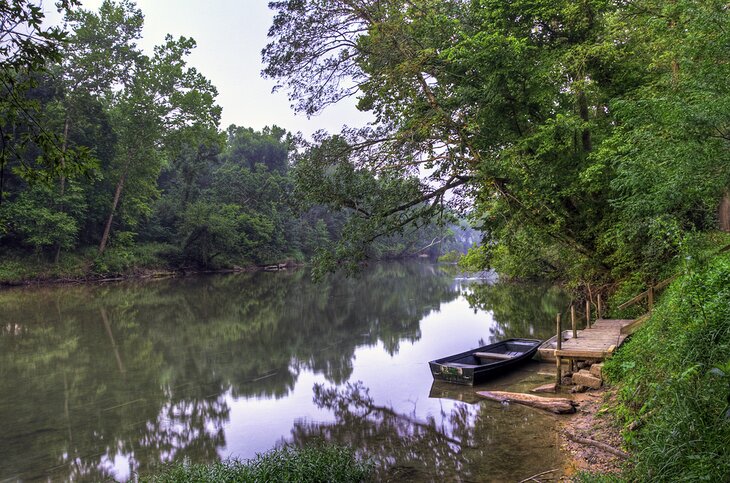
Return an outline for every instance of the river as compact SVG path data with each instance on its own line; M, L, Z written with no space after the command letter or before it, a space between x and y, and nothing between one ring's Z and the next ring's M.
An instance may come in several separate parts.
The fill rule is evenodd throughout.
M353 447L376 464L376 479L399 481L517 481L543 471L562 468L564 461L555 430L557 417L529 408L479 400L472 388L433 382L427 361L508 337L547 338L552 335L554 314L568 303L565 294L551 286L492 283L462 278L446 267L420 262L375 264L354 279L335 274L315 285L305 270L274 273L243 273L102 284L4 289L0 296L0 480L123 480L153 472L166 461L208 462L231 457L244 459L283 444L303 445L330 440ZM549 382L549 366L534 363L480 388L521 390Z

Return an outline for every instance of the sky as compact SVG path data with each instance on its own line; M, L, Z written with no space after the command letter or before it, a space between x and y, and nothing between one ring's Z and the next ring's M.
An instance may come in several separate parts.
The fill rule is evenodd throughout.
M301 132L307 136L320 129L337 133L344 124L351 126L363 126L370 120L370 116L355 109L355 99L346 100L309 119L303 114L295 115L285 92L272 93L275 81L261 78L262 67L260 51L268 42L267 34L274 13L267 8L268 0L137 0L136 4L145 15L143 38L139 45L149 54L154 46L163 42L165 35L193 37L198 45L188 59L189 64L211 80L220 92L216 102L223 107L221 126L224 129L231 124L258 129L275 124L292 132ZM59 17L51 0L45 0L43 6L49 21L58 22ZM84 8L97 10L103 0L83 0Z

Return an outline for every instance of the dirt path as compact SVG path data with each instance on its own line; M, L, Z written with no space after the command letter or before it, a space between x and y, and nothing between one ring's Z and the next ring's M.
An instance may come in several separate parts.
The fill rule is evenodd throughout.
M567 482L579 471L585 471L607 473L619 473L625 463L625 459L605 451L595 446L574 442L568 434L601 442L620 450L622 439L620 435L620 431L604 408L613 399L614 395L610 389L602 389L574 395L574 400L580 404L576 414L561 418L561 434L563 438L562 448L566 451L570 458L566 474Z

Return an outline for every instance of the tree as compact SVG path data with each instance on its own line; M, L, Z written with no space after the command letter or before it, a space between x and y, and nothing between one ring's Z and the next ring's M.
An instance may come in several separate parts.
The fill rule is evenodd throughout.
M103 253L108 242L114 216L125 188L127 192L126 210L130 215L125 221L132 222L136 215L148 215L151 209L149 201L157 195L157 180L163 163L165 142L175 131L194 125L217 127L221 110L214 102L217 91L208 80L194 69L187 67L184 59L195 46L194 40L182 37L178 41L167 35L165 44L156 47L153 57L141 56L138 71L128 87L112 97L113 118L119 142L113 169L116 183L109 213L99 246L99 254Z
M412 190L400 190L363 216L396 230L419 217L403 213L428 202L424 217L433 216L447 206L446 193L457 189L476 197L481 212L491 213L483 229L506 246L519 230L523 237L549 239L541 255L557 261L574 260L596 272L605 270L598 259L591 227L607 207L603 193L586 184L581 174L590 167L589 156L600 139L593 131L610 128L608 117L601 116L605 103L602 81L606 76L603 58L613 54L610 42L601 42L601 15L611 7L604 1L567 2L429 1L414 3L395 0L384 2L343 0L330 2L271 2L277 13L269 33L273 40L264 50L265 74L280 81L279 87L288 87L297 108L309 114L357 93L360 108L374 112L380 127L345 132L347 155L356 169L365 169L385 180L406 179L420 172L425 180ZM359 240L367 242L373 236L368 232ZM592 186L603 180L590 179Z
M637 69L645 78L632 89L613 99L610 105L617 127L597 155L597 166L616 172L610 181L616 214L606 223L599 239L614 266L630 271L640 264L656 275L665 263L675 255L688 234L712 230L717 227L716 209L730 182L730 87L727 82L730 68L725 60L730 54L730 20L724 2L662 2L644 0L626 5L624 14L612 16L610 24L613 34L644 63Z
M40 104L27 96L29 91L37 85L39 75L45 72L50 63L60 61L62 54L62 46L68 36L62 28L55 26L48 27L43 25L44 15L41 7L34 2L26 0L11 0L0 3L0 93L0 167L0 204L3 198L6 166L12 158L19 163L13 171L30 182L39 180L48 181L60 175L77 175L93 168L93 162L84 149L65 151L57 133L44 124L39 116ZM77 0L64 0L58 3L58 9L69 13L72 7L79 4ZM39 149L38 157L27 159L26 150Z

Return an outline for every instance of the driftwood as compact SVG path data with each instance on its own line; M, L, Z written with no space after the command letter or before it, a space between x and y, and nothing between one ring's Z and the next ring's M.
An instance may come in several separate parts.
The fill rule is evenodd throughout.
M555 393L557 389L557 387L556 383L548 383L550 384L545 384L540 386L530 390L532 391L530 392L543 393Z
M601 442L586 438L580 437L576 435L569 432L565 432L568 438L577 443L594 446L604 451L614 455L625 459L630 458L628 454L622 451L607 444Z
M572 400L564 398L549 398L527 394L498 391L478 391L477 394L490 400L501 402L511 402L549 411L558 414L564 414L575 413L577 404Z
M545 471L531 476L520 481L519 483L525 483L529 481L540 481L536 479L539 476L541 476L558 471L558 469L553 469L551 470Z

